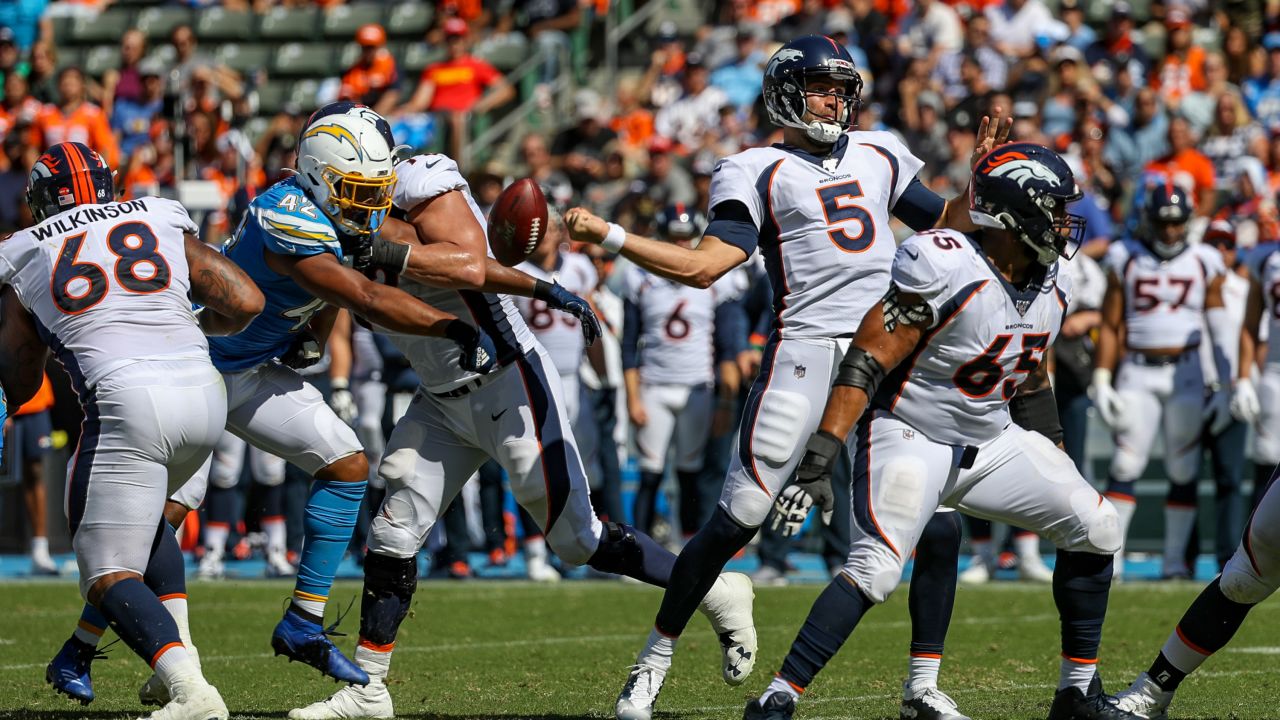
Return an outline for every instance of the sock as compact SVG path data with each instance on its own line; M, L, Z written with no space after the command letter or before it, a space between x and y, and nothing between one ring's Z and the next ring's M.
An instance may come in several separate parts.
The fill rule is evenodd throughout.
M180 643L176 643L161 650L159 654L151 664L156 675L170 691L171 696L176 695L174 691L176 685L190 682L203 680L200 670L185 647Z
M762 706L764 702L773 694L778 693L789 695L794 701L798 701L804 690L796 686L779 676L776 675L757 702Z
M72 637L87 645L97 647L109 623L99 610L86 602Z
M1233 601L1226 597L1221 590L1219 577L1206 587L1184 614L1148 672L1149 676L1165 691L1174 691L1185 677L1196 670L1208 657L1226 645L1235 634L1253 606Z
M32 558L39 560L51 560L49 549L48 538L43 536L32 536L30 544L30 554Z
M996 568L995 548L992 540L992 525L989 521L972 517L966 517L966 523L969 529L970 545L973 555L981 559L993 572Z
M1114 575L1121 576L1124 572L1124 560L1127 541L1127 533L1136 509L1134 481L1122 481L1111 478L1108 482L1107 491L1103 494L1113 503L1118 515L1121 534L1121 540L1120 547L1114 557Z
M670 667L678 638L664 634L655 627L651 630L644 647L637 659L637 664L645 663L666 669Z
M1165 527L1163 568L1166 573L1181 569L1185 564L1185 557L1188 543L1196 517L1197 499L1197 490L1195 481L1181 484L1171 482L1167 495L1165 510Z
M234 488L223 488L210 484L208 488L205 503L206 526L205 531L205 547L221 557L225 551L230 532L230 527L235 518L236 495Z
M170 596L186 597L185 568L182 553L168 523L161 520L152 545L152 552L143 579L147 587L161 600Z
M611 522L603 524L599 546L588 561L588 565L599 571L627 576L645 583L664 588L668 586L676 556L653 540L650 536L630 526Z
M261 485L260 490L261 509L260 524L266 538L266 552L271 553L277 553L282 554L286 552L287 537L284 510L284 487L282 483L275 485Z
M798 691L809 685L817 674L841 648L863 616L874 604L857 588L849 577L842 572L833 579L815 601L784 662L778 677L794 685Z
M1040 539L1037 534L1025 532L1015 534L1014 539L1015 551L1021 561L1042 562L1040 550Z
M523 544L527 562L532 561L546 563L548 555L545 539L542 535L535 536L526 536Z
M686 538L691 536L698 529L701 510L699 504L699 485L702 474L702 469L692 471L684 470L676 470L680 501L679 514L680 531Z
M323 618L324 608L337 569L348 546L367 482L341 482L316 479L313 483L304 516L304 541L293 598L293 606L312 616Z
M646 533L651 532L656 509L657 494L664 476L661 472L641 471L633 506L633 518L635 527Z
M356 646L354 657L356 664L368 674L372 683L384 683L389 671L392 650L378 650L366 645L362 642Z
M364 569L365 577L361 608L359 646L374 652L389 654L394 646L397 633L411 606L412 598L416 588L418 570L416 557L397 558L370 552L366 557Z
M1077 687L1085 696L1089 696L1089 688L1096 673L1096 660L1086 662L1071 658L1063 657L1061 661L1060 670L1059 689L1070 687Z
M99 608L111 627L126 645L160 674L157 662L173 651L179 653L164 665L169 677L160 676L170 688L169 680L184 670L183 659L189 667L194 668L180 638L176 624L156 596L140 579L129 578L117 582L104 593L99 603Z
M958 571L958 560L962 534L958 512L940 512L934 514L925 527L917 545L909 589L909 605L911 620L911 638L908 682L911 688L935 687L953 607Z
M1059 612L1061 625L1063 668L1060 677L1059 689L1070 686L1078 687L1083 693L1088 694L1088 681L1094 676L1090 673L1086 678L1084 669L1074 667L1068 668L1066 663L1092 666L1096 664L1108 598L1114 560L1112 556L1068 551L1059 549L1052 586L1055 603Z
M664 634L674 638L680 635L728 561L750 541L759 528L745 528L733 520L723 508L718 506L709 521L691 538L675 561L670 571L669 582L656 618L655 626Z

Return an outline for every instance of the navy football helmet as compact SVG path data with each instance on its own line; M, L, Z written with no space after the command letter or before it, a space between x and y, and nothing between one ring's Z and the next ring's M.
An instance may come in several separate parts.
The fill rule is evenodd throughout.
M676 203L665 207L657 216L655 224L661 238L670 241L689 240L699 237L705 225L704 219L702 215L683 203Z
M115 199L114 173L100 154L80 142L64 142L53 145L39 157L30 171L26 199L34 218L39 222L80 205L109 203Z
M1069 259L1074 255L1082 240L1085 227L1084 218L1067 212L1067 204L1080 198L1082 194L1068 165L1056 152L1037 144L1021 142L999 146L979 160L973 171L970 211L973 222L979 226L1012 231L1034 251L1040 264L1051 265L1059 256Z
M812 141L825 145L833 145L842 133L856 126L857 114L861 104L862 78L856 70L853 59L845 47L828 37L820 35L810 35L797 38L787 43L772 56L766 66L763 82L763 95L770 120L776 125L803 129ZM835 118L818 118L809 123L804 120L807 110L806 96L810 94L834 95L844 101L842 112ZM829 79L843 83L844 90L816 93L806 90L808 81L819 78Z
M1167 180L1152 182L1146 192L1143 213L1144 225L1140 235L1151 251L1163 260L1173 259L1187 248L1187 224L1192 217L1193 205L1190 195L1182 188Z

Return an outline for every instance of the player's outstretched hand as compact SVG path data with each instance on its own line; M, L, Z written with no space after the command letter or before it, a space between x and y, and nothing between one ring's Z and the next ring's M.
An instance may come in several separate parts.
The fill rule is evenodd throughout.
M1255 424L1260 416L1261 409L1260 402L1255 388L1250 378L1243 378L1238 381L1234 387L1230 404L1231 414L1240 421L1250 424Z
M1211 435L1216 436L1225 430L1232 422L1231 401L1231 392L1219 387L1208 391L1203 417L1208 424L1208 430Z
M579 320L586 345L591 346L600 336L602 331L600 323L589 302L583 298L572 293L558 283L547 283L543 281L538 281L535 287L535 297L546 302L549 308L570 314Z
M491 338L483 331L456 319L447 326L445 336L455 342L461 349L459 364L463 370L487 374L493 369L497 358L496 348Z
M811 436L806 446L805 453L797 469L795 482L786 486L775 501L774 530L780 529L786 538L798 534L813 506L821 508L823 524L830 524L834 508L834 497L831 485L831 480L834 462L843 445L839 438L820 429Z
M997 107L993 109L995 117L983 116L976 138L974 151L971 156L971 167L975 166L981 158L996 147L1006 143L1013 124L1013 118L1002 116L1002 108Z
M1127 404L1111 384L1111 371L1103 369L1094 370L1093 380L1088 391L1088 395L1093 401L1103 422L1114 432L1122 432L1130 427L1130 419Z
M296 370L306 369L318 363L324 354L319 342L311 332L305 330L298 333L289 349L279 357L281 364Z
M564 217L564 221L572 240L579 242L585 242L599 245L605 239L609 230L607 222L584 208L576 207L567 211Z

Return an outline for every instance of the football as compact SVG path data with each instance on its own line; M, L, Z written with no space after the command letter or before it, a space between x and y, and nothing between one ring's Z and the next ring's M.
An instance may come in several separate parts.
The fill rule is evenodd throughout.
M541 240L546 231L548 223L548 209L544 193L532 178L522 178L504 189L495 202L489 214L488 223L488 240L495 258L506 267L514 266L525 260Z

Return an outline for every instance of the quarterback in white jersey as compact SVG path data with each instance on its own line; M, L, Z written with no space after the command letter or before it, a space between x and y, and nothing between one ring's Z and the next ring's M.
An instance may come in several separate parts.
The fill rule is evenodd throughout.
M1165 450L1164 463L1170 482L1165 511L1164 576L1190 577L1184 558L1196 511L1196 484L1201 462L1201 435L1205 416L1213 415L1211 433L1218 434L1230 421L1228 392L1215 392L1206 405L1207 373L1201 362L1200 344L1212 341L1215 361L1211 378L1231 379L1227 343L1235 338L1221 296L1226 269L1219 251L1204 244L1188 245L1185 226L1192 214L1188 193L1172 183L1162 182L1148 188L1142 238L1112 243L1104 262L1108 278L1091 392L1102 419L1114 432L1116 448L1111 464L1107 495L1116 504L1126 534L1135 506L1133 485L1145 469L1157 432L1162 433ZM1123 542L1116 562L1116 574L1123 574Z
M40 157L31 171L27 200L37 224L0 241L0 284L4 289L3 383L13 403L21 404L38 388L47 346L65 367L86 415L68 475L64 506L79 567L81 595L101 612L127 646L153 667L172 701L152 718L204 720L229 717L218 692L205 681L194 659L184 618L171 615L158 596L148 569L168 545L181 575L181 558L162 520L170 479L185 481L205 464L227 418L226 394L219 374L210 361L205 334L239 333L264 307L264 298L244 273L199 241L196 226L178 202L152 197L114 203L114 174L98 154L80 143L59 143ZM78 678L48 677L60 691ZM81 690L92 700L86 666ZM198 319L192 310L192 300L205 306Z
M1061 433L1044 355L1057 335L1070 298L1065 274L1059 272L1058 255L1073 255L1084 229L1083 219L1066 213L1066 204L1081 195L1067 164L1049 149L1027 142L998 147L976 165L972 193L974 218L985 226L974 238L951 230L926 231L908 238L896 253L889 290L863 321L838 370L818 431L810 439L795 483L808 494L829 491L833 465L851 430L859 436L854 466L851 549L844 568L818 598L774 681L760 700L747 703L744 720L789 720L799 697L847 639L864 614L891 594L935 509L942 503L979 517L1026 527L1049 538L1059 548L1053 588L1062 623L1063 669L1049 719L1135 717L1115 710L1096 688L1095 668L1119 527L1114 508L1082 477L1060 446Z
M679 637L714 574L754 536L798 462L806 438L815 429L841 357L859 321L886 290L895 246L890 215L917 230L939 227L973 230L965 198L944 201L915 178L923 164L891 133L854 130L862 82L846 49L830 38L813 35L795 39L778 50L766 65L763 92L770 119L783 129L784 143L744 151L717 162L710 187L710 222L696 250L629 234L578 207L568 212L567 221L575 239L599 243L652 272L681 283L705 288L760 249L773 290L775 322L759 373L748 396L736 447L716 512L683 549L653 628L615 708L620 719L648 720ZM1007 135L1008 124L982 121L974 159Z
M1280 463L1280 339L1280 287L1280 243L1270 243L1256 248L1247 257L1244 263L1249 272L1250 288L1240 346L1240 361L1237 381L1232 401L1232 411L1239 418L1253 424L1255 432L1252 458L1255 464L1253 506L1257 506L1266 487L1269 469ZM1258 364L1256 360L1260 343L1266 343L1265 355Z
M572 434L556 368L505 293L537 297L552 311L572 313L578 322L574 332L592 343L601 329L587 302L559 285L538 280L486 257L485 220L455 162L442 155L419 155L397 164L398 182L392 202L408 223L391 221L373 250L376 258L385 252L379 243L406 242L428 251L444 247L486 272L479 286L456 274L449 276L434 265L382 267L398 273L398 286L419 299L466 314L494 341L496 368L484 375L459 370L450 358L457 350L451 345L373 327L390 338L411 364L423 383L389 438L378 472L386 483L386 496L370 528L356 662L372 679L366 687L352 685L324 700L291 711L288 717L298 720L395 716L386 680L398 630L410 607L416 586L417 555L435 523L480 466L491 458L507 470L515 499L534 517L549 544L564 561L661 585L666 582L674 556L628 525L601 522L592 511L585 472ZM730 574L706 609L719 634L749 623L749 580Z

